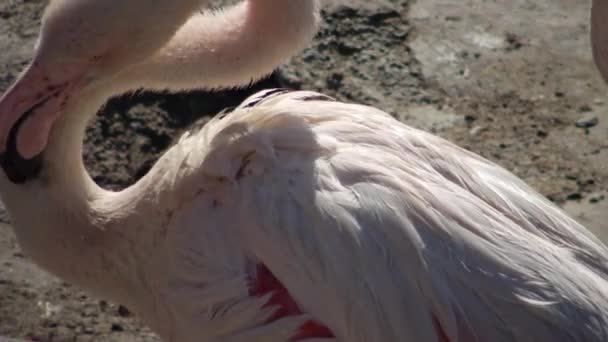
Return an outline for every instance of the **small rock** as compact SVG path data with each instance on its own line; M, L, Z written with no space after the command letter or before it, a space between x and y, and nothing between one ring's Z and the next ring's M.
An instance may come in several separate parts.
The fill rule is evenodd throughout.
M124 331L124 328L120 325L116 323L115 323L111 325L111 331L115 332L119 332Z
M446 16L444 19L447 21L452 21L457 22L462 21L462 17L458 16Z
M131 314L129 310L124 306L119 304L118 311L119 316L124 317L129 317Z
M579 107L578 110L581 113L587 113L592 111L592 108L588 105L583 105Z
M469 133L471 136L475 136L482 132L482 131L486 130L486 128L482 126L474 126L469 132Z
M476 117L472 115L465 115L464 120L465 118L465 122L470 123L475 122L473 121L477 120L477 117Z
M510 32L506 34L505 40L507 44L506 50L509 51L519 50L523 45L521 38L517 35L513 33Z
M573 192L575 193L570 193L567 197L568 200L581 200L583 195L577 192Z
M603 195L598 195L600 196L595 196L590 198L589 202L593 204L599 203L605 199L605 196Z
M332 73L327 79L326 84L329 89L336 90L340 89L344 77L342 74L338 73Z
M389 19L395 18L399 18L400 16L399 12L393 9L387 9L389 8L385 9L380 9L376 12L370 15L368 18L369 21L375 24L382 22Z
M596 114L592 113L588 113L582 117L578 120L575 122L576 127L581 128L591 128L595 126L599 123L599 120Z

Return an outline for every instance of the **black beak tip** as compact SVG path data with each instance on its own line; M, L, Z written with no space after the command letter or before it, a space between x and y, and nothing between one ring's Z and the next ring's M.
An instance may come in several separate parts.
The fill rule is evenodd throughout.
M7 150L6 152L0 155L0 166L4 171L8 179L15 184L23 184L38 177L42 169L42 154L40 154L31 159L25 159L15 151Z
M19 153L17 149L17 133L26 116L24 116L12 127L9 135L5 152L0 154L0 165L6 174L7 178L14 184L23 184L38 177L42 169L43 162L42 153L30 159L25 159Z

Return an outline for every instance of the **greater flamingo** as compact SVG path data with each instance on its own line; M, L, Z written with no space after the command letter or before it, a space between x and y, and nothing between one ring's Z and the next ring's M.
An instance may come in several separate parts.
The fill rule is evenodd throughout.
M216 14L194 13L206 0L129 0L52 0L46 12L34 61L0 100L1 194L11 216L20 245L33 260L51 272L102 297L128 305L166 341L469 341L608 341L608 250L592 234L508 171L436 136L408 127L379 110L360 105L340 103L315 92L268 90L254 95L229 114L183 136L138 183L118 193L101 189L88 177L81 158L84 126L108 96L138 88L179 90L241 85L264 75L308 43L318 22L318 0L247 0Z

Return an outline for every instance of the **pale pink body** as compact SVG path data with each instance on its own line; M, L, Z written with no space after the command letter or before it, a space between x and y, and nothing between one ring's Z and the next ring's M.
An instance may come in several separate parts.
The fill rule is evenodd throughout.
M589 232L509 172L484 159L435 136L404 125L379 110L360 105L339 103L313 92L262 92L251 97L232 113L182 137L138 183L120 192L105 191L92 182L82 163L82 139L87 121L110 95L142 87L173 90L240 85L262 76L306 45L314 34L320 8L316 0L248 0L217 15L195 13L202 1L136 0L53 0L44 20L40 43L33 64L0 101L0 136L5 170L15 174L0 177L0 191L12 217L20 244L32 259L55 274L98 295L128 305L166 341L276 341L301 340L302 327L313 321L332 332L305 336L307 341L467 341L608 341L608 249ZM290 297L275 301L279 307L291 301L299 307L274 320L273 294L255 290L266 285L262 278L273 278L271 288L284 287ZM596 24L594 34L598 64L603 67L603 25ZM31 164L37 158L42 158L40 172L11 167ZM594 19L606 10L596 1Z

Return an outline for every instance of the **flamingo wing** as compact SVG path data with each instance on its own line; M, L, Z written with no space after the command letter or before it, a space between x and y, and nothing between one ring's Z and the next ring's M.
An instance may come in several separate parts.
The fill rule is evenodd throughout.
M508 171L444 140L400 123L381 111L363 106L333 102L309 92L278 93L244 107L204 128L197 141L209 150L192 164L208 179L223 179L218 189L226 210L216 209L218 224L231 233L246 262L264 265L288 292L303 312L329 328L340 341L601 341L608 339L608 262L606 249L594 236Z

